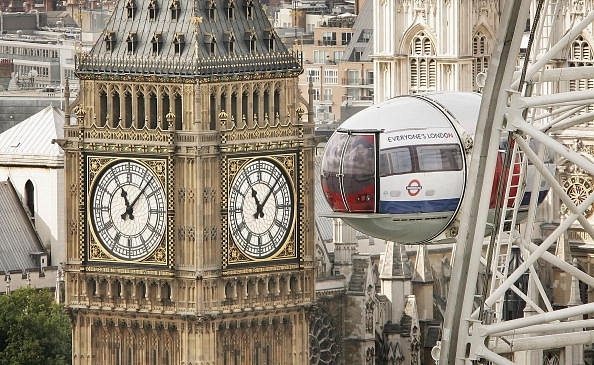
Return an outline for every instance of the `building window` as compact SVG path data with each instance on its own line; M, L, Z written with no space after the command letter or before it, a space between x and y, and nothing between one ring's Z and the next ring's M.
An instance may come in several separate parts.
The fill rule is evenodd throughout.
M359 85L361 84L360 75L360 71L358 70L347 70L347 85Z
M127 0L125 7L126 7L127 13L127 17L131 19L133 19L135 15L136 9L136 4L134 0Z
M235 42L235 37L233 33L231 32L225 32L224 37L225 35L225 40L227 47L228 54L234 54L235 50L234 46Z
M115 44L115 32L107 32L104 37L104 41L106 46L106 50L109 51L113 51Z
M369 85L373 85L374 83L374 75L373 71L367 71L366 73L366 77L364 81L364 84Z
M351 32L345 32L341 34L341 44L344 45L348 45L350 42L352 38L353 33Z
M35 217L34 190L34 186L30 179L25 184L25 196L26 204L30 217L33 218Z
M210 56L215 56L216 54L216 40L213 34L205 34L204 38L204 42L206 45Z
M318 64L322 64L326 63L327 58L327 54L326 51L316 50L314 50L314 63Z
M410 93L418 93L432 91L436 91L437 81L436 70L437 66L437 62L435 58L435 50L432 40L423 32L419 32L412 40L410 47L409 63L410 81Z
M245 4L246 10L246 17L249 19L253 19L253 0L247 0Z
M320 89L316 88L312 89L313 100L315 101L319 101L320 99Z
M586 40L580 34L572 43L570 48L567 62L569 67L594 66L594 60L592 48L588 41ZM594 79L578 79L569 81L569 91L578 91L594 89ZM594 111L594 105L590 105L581 112L589 111L588 112Z
M325 88L323 94L323 100L326 101L332 101L332 98L333 92L331 88Z
M152 53L155 54L159 54L161 51L163 41L162 36L162 35L159 31L158 33L154 33L154 34L151 40L152 46Z
M327 46L336 45L336 32L324 32L322 38L322 42L324 46Z
M137 33L135 32L130 32L127 37L126 39L127 45L127 49L128 53L133 53L136 51L137 39Z
M158 9L159 9L157 0L150 0L149 3L148 7L149 11L149 19L153 20L156 19L158 13Z
M486 72L490 61L490 55L491 53L487 38L483 32L479 31L473 37L473 65L472 74L473 90L477 91L479 87L476 83L476 79L478 74L482 72Z
M208 14L209 19L213 20L215 19L216 5L216 1L214 0L208 0L207 6Z
M320 70L318 69L307 69L308 75L308 82L310 81L313 83L319 83L320 81Z
M338 62L342 61L342 60L344 53L343 51L334 51L334 60L333 58L334 63L338 63Z
M173 41L175 54L179 54L178 55L182 53L185 45L185 37L183 33L176 33Z
M248 46L248 49L250 53L254 53L256 49L256 36L254 31L246 31L244 35L244 39L246 42Z
M169 8L171 11L171 18L172 20L176 20L179 19L181 10L180 4L179 0L173 0Z
M272 29L266 29L268 30L264 30L264 33L263 38L267 46L268 51L271 52L275 50L274 47L274 30Z
M338 84L338 70L336 69L325 69L324 72L324 83L327 84Z
M235 6L233 0L229 0L227 4L227 17L230 21L231 20L234 18L234 10Z

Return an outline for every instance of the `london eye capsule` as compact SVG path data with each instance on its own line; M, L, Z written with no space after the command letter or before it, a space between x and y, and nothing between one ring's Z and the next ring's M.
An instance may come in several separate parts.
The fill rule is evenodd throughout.
M321 183L327 201L333 211L331 217L339 217L359 231L378 238L406 243L436 242L454 238L457 232L457 218L466 189L467 171L481 100L480 94L451 92L396 97L363 110L346 120L333 134L326 145L321 168ZM495 206L495 195L498 178L503 176L503 150L498 160L491 205ZM548 187L542 184L539 194L539 202L546 194ZM521 202L527 207L531 191L526 191Z

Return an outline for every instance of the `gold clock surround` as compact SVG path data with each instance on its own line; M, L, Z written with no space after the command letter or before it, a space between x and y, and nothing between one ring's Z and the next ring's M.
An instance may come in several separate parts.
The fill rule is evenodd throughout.
M88 229L87 234L85 258L89 261L109 263L132 263L141 265L162 266L172 266L171 247L173 217L170 213L172 195L169 191L171 182L171 159L158 157L150 158L123 155L119 156L87 155L85 161L86 166L87 194L86 200L88 208L86 214L87 225ZM101 177L104 169L117 163L128 161L141 165L150 170L164 191L165 201L165 229L160 241L148 255L135 259L129 260L110 253L102 243L92 223L91 202L92 190Z
M297 241L299 226L298 221L299 213L296 208L299 201L298 191L297 158L296 152L270 155L247 155L235 157L224 156L222 163L223 169L222 183L225 188L221 201L223 227L222 252L223 269L230 273L242 272L241 267L251 263L252 270L254 265L268 266L264 270L278 270L290 267L296 267L299 256ZM283 170L290 181L290 187L293 198L293 212L288 234L284 242L280 243L278 250L272 255L262 258L254 257L246 254L233 239L230 229L230 224L227 212L232 184L238 174L242 172L244 166L261 159L266 161L270 161ZM270 267L271 263L275 266Z

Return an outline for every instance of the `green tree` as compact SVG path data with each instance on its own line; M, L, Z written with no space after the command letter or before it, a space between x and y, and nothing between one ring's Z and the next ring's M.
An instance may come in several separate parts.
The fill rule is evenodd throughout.
M71 324L61 305L56 304L53 300L53 295L47 290L40 290L31 288L17 289L8 295L0 295L0 365L62 365L71 363Z

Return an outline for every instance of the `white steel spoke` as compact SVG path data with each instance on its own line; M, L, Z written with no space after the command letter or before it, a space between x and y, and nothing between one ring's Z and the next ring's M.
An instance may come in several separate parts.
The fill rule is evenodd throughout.
M520 47L524 23L533 9L530 2L514 1L506 3L484 91L468 178L469 188L462 204L460 230L454 253L450 290L445 315L439 363L461 365L471 360L487 360L494 364L525 364L528 352L594 343L594 319L583 318L594 313L594 303L581 303L578 291L579 282L594 288L594 277L578 268L577 263L555 254L553 248L569 247L568 234L579 229L581 237L590 236L594 241L594 229L585 214L594 204L593 191L569 190L562 179L566 166L585 175L594 176L594 159L575 148L581 141L572 141L576 128L594 138L591 124L594 120L594 89L578 88L578 80L594 78L594 65L551 68L563 55L578 36L591 30L594 19L594 11L576 19L570 29L557 30L568 5L564 1L544 0L528 55ZM493 172L500 142L507 139L511 141L527 164L528 173L512 172L524 180L525 185L513 183L517 189L502 189L500 217L489 223L489 198L492 187ZM543 265L549 265L571 278L571 294L568 303L553 302L547 293L540 269ZM523 317L507 320L500 314L505 296L510 290L526 305ZM532 193L522 222L515 223L516 205L510 191L525 190ZM501 264L508 263L512 247L519 247L522 261L513 268ZM538 191L541 186L548 186L547 202L539 204ZM482 267L487 267L487 284L482 286L477 285ZM552 222L552 217L543 218L542 214L555 215L555 223L547 226L546 235L539 229L543 222ZM562 205L564 214L543 208L547 203L549 208ZM516 65L523 65L525 56L529 58L524 71L518 71ZM488 230L495 238L483 237ZM484 287L485 292L478 292L476 287ZM481 299L477 308L477 295Z

